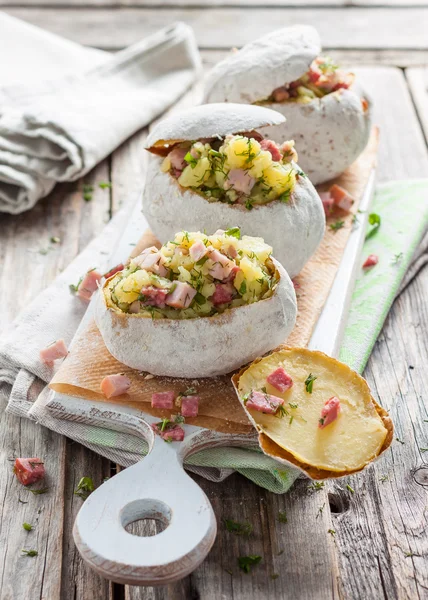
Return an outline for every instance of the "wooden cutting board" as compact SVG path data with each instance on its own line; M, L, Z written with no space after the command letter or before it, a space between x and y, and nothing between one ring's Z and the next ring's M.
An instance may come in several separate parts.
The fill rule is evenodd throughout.
M184 442L168 444L152 433L151 424L168 414L151 410L148 399L152 394L154 382L145 375L131 374L139 384L131 398L107 401L99 393L99 382L105 374L127 370L121 365L112 371L111 357L105 355L97 331L93 327L90 306L75 337L69 357L52 382L53 391L47 405L57 417L130 433L146 440L150 450L146 458L107 481L88 497L77 516L73 532L76 544L84 560L102 576L124 584L143 585L167 584L186 576L200 564L212 546L216 535L216 522L211 506L203 491L183 470L184 458L202 449L218 446L258 447L256 434L249 425L236 397L230 394L229 377L217 378L211 383L208 406L214 403L219 410L208 412L184 425L186 436ZM334 233L328 230L326 252L334 257L342 244L338 262L332 266L334 282L329 293L325 292L321 307L319 305L322 286L316 275L322 266L323 253L318 252L297 279L302 294L298 309L309 307L317 312L311 323L301 319L289 342L293 344L300 343L335 356L339 349L356 275L360 267L360 257L374 185L374 161L377 137L362 156L359 168L351 173L360 187L358 227ZM110 264L122 263L129 254L129 242L138 241L147 224L137 206L135 212ZM161 533L149 538L134 536L125 530L127 524L143 518L159 519L168 527ZM81 360L82 345L78 340L85 340L97 369L94 376L88 363L82 373ZM168 389L180 390L187 380L168 380ZM230 402L234 402L232 419L221 417L226 402L229 418L232 410ZM145 401L139 397L139 389L144 389ZM156 385L165 386L161 378L156 378Z

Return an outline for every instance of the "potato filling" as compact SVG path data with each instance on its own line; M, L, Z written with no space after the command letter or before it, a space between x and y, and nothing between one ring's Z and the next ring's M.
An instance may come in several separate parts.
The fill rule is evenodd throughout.
M294 148L294 141L288 141L279 146L273 141L264 139L256 131L240 135L230 135L223 139L214 138L192 142L183 142L175 145L162 163L162 171L174 177L182 187L191 189L205 197L209 201L214 202L218 201L233 204L240 204L251 210L253 206L266 204L275 200L289 202L298 177L304 175L292 161L297 161L297 154Z
M235 227L226 231L220 230L210 236L197 232L193 233L181 232L159 249L152 247L130 261L129 265L111 278L104 289L105 298L109 307L127 313L133 313L143 317L177 319L186 319L216 315L228 309L253 303L271 296L279 280L279 276L271 259L272 248L260 238L245 236L241 237L239 228Z
M258 104L262 104L274 102L295 102L304 104L308 103L317 98L321 98L326 95L341 89L349 89L353 83L355 77L353 73L347 72L341 69L331 58L320 56L313 61L307 73L297 80L279 87L274 90L269 97Z

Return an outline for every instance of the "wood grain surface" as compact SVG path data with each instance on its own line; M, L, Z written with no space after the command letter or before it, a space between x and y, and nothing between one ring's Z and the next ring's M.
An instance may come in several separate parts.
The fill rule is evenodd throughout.
M206 561L190 576L176 584L162 588L145 588L111 585L83 565L72 542L71 527L81 501L73 492L80 476L91 476L97 485L110 471L111 465L88 450L30 422L0 413L0 459L6 467L0 471L0 501L2 513L0 532L0 599L5 600L174 600L361 599L422 599L428 596L428 454L421 449L428 447L428 411L426 407L426 366L428 359L428 270L425 265L395 302L364 373L380 402L391 411L399 439L383 459L363 473L346 481L328 484L316 491L306 480L298 480L289 494L278 496L265 491L237 473L219 485L194 476L212 502L219 526L218 538ZM143 132L132 138L84 179L89 182L112 181L112 190L96 190L90 203L83 200L82 183L60 185L30 212L14 217L0 215L0 331L32 297L51 282L101 228L116 210L140 191L144 177ZM201 3L187 9L172 0L167 20L191 18L203 46L216 51L203 53L208 60L224 55L221 50L248 40L251 36L289 22L310 22L320 26L325 43L357 64L419 65L427 61L428 38L426 34L427 2L413 0L410 7L394 0L379 0L372 9L370 0L354 2L365 6L341 7L345 2L309 0L308 8L282 8L282 0L269 0L270 10L260 9L258 2L234 0L232 8L203 9ZM427 99L422 68L405 72L398 68L366 67L360 72L375 101L375 121L381 128L379 176L382 181L428 176L427 129ZM44 0L40 9L37 0L4 5L6 11L71 38L100 47L119 48L164 24L166 11L144 1L140 10L135 0L128 8L105 8L104 0L70 2L54 10L55 0ZM47 462L50 490L37 497L17 486L7 460L22 454L40 454ZM225 529L224 518L253 524L251 536L236 536ZM238 570L237 557L252 554L262 556L262 561L249 575ZM157 526L152 522L135 526L135 532L154 534ZM21 548L38 550L37 558L21 556ZM36 526L31 533L21 528L24 520ZM50 244L51 236L60 236L60 244ZM221 24L221 34L211 26L216 22Z

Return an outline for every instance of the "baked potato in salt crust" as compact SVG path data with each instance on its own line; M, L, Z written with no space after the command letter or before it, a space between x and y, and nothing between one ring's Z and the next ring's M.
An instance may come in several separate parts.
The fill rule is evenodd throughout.
M275 31L249 44L216 65L207 76L203 102L225 102L257 104L278 111L286 117L287 121L261 131L264 135L279 143L286 139L293 139L297 146L300 165L314 185L338 176L361 154L368 142L370 130L371 100L354 80L354 75L341 70L330 58L321 55L320 39L315 29L309 26L293 26Z
M346 365L318 351L283 346L267 356L258 359L233 376L232 380L237 394L248 416L259 433L259 442L264 452L287 465L297 467L313 479L346 476L361 470L380 455L390 446L393 435L393 426L387 412L376 403L365 380ZM260 404L260 398L263 404L268 398L267 409ZM271 413L261 412L261 408Z
M278 126L286 120L279 113L263 107L231 103L199 106L175 115L159 123L148 137L146 148L155 155L149 165L143 197L143 211L151 228L162 243L170 239L178 229L214 231L219 228L227 229L237 224L244 234L252 236L262 235L273 248L274 256L284 267L291 277L296 276L318 247L325 231L325 218L323 208L316 190L295 162L296 154L293 143L284 142L280 145L265 139L257 130L263 126Z
M283 267L271 255L272 249L261 238L241 237L237 227L226 232L220 231L210 236L200 233L181 232L159 250L154 247L144 250L142 254L132 259L125 268L108 279L99 293L95 309L95 320L108 350L118 361L132 368L147 371L155 375L192 378L210 377L231 372L286 340L295 323L297 308L293 284Z

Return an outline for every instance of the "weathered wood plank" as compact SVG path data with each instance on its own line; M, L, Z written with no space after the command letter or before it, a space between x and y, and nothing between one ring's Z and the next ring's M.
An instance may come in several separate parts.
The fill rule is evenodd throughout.
M3 466L0 478L0 492L2 516L0 527L0 593L2 600L14 600L18 598L60 600L95 598L107 598L109 585L84 566L77 558L71 534L71 526L79 499L73 494L75 479L82 475L89 475L99 482L109 468L109 463L76 444L69 446L65 438L30 421L5 414L3 405L0 412L0 461ZM95 187L91 202L84 202L81 183L57 186L48 198L39 202L33 210L18 216L1 215L0 240L0 301L2 308L0 319L0 329L4 328L37 293L46 287L103 226L109 213L110 203L109 192ZM8 459L19 456L39 456L45 461L48 479L49 492L35 496L19 484L11 472L12 463ZM108 164L106 160L85 179L89 184L105 180L108 174ZM33 558L22 555L21 548L38 550L38 556ZM24 521L34 525L34 531L26 532L21 525ZM49 242L52 236L61 238L59 243ZM23 505L17 498L29 503Z
M404 599L425 598L428 587L428 537L427 533L428 471L427 459L421 448L428 448L428 415L424 400L423 372L428 356L426 336L419 333L426 330L428 323L426 296L428 288L428 269L425 268L394 304L382 333L376 345L365 374L372 389L390 411L396 428L397 440L390 451L367 472L352 478L350 483L355 493L346 492L350 509L333 517L340 568L340 580L347 599L367 598Z
M422 67L420 68L411 68L406 70L406 76L421 124L425 133L425 137L428 143L428 67Z
M230 2L226 0L211 0L210 6L230 6L243 8L252 7L303 7L307 8L332 7L344 8L364 6L372 7L391 7L428 6L427 0L393 0L278 0L267 0L265 4L260 0L234 0ZM54 0L19 0L15 2L8 0L0 0L0 6L56 6L95 7L102 6L121 7L154 6L187 8L192 7L204 8L205 6L202 0L162 0L65 0L61 2Z
M382 7L378 8L352 7L344 9L326 8L301 9L297 8L257 8L249 7L245 10L238 8L136 8L106 9L82 8L77 11L72 8L7 7L5 12L80 43L107 49L122 48L178 20L184 21L193 27L200 48L228 48L242 45L284 24L312 24L318 28L324 47L341 48L427 49L428 9L423 7L389 8Z

